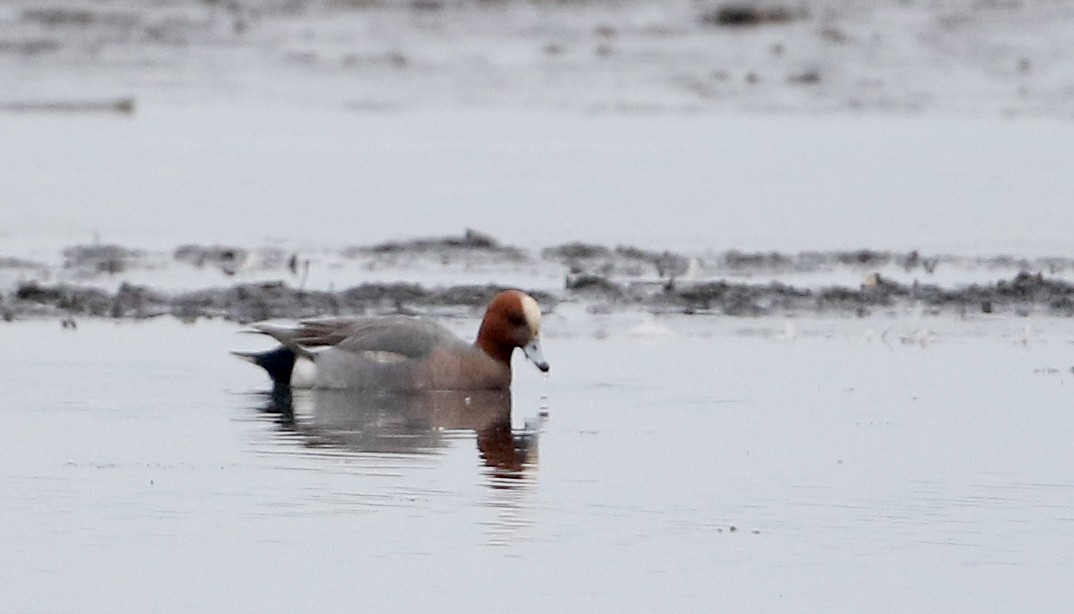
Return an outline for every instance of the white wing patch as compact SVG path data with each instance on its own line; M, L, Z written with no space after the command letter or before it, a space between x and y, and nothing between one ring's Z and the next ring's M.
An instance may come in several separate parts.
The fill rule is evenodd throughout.
M401 363L407 361L408 357L400 353L388 351L368 350L358 352L362 357L372 361L387 364L392 364Z

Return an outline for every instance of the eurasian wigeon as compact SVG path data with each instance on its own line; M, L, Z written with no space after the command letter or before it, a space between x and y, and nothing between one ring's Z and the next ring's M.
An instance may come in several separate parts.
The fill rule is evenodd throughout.
M505 390L511 386L511 357L516 347L543 372L550 370L540 346L540 307L534 298L520 291L509 290L497 294L488 305L475 342L467 343L438 323L407 316L317 319L300 322L295 328L255 323L252 330L275 337L283 346L266 352L235 352L240 356L266 369L275 383L303 388L397 390Z

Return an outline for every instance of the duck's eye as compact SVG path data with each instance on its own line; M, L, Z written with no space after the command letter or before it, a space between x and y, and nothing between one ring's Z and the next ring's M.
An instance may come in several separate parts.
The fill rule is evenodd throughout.
M508 321L512 326L519 327L525 326L527 324L526 320L524 316L519 314L512 314L507 317Z

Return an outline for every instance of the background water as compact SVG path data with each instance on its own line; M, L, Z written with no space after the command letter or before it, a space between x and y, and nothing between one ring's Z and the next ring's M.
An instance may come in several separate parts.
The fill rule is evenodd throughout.
M411 430L407 446L380 453L316 441L265 413L267 382L258 369L227 356L226 349L255 343L221 321L183 325L169 319L132 325L86 320L74 332L47 321L5 326L5 352L0 517L4 611L69 611L369 609L404 612L434 606L451 612L508 605L519 612L570 608L783 610L1060 611L1074 598L1066 581L1074 567L1074 485L1070 478L1070 326L1048 320L944 320L919 322L801 319L791 325L726 318L666 318L641 330L634 315L548 318L546 350L554 368L547 380L519 359L514 394L515 435L548 412L524 468L506 472L484 463L473 430ZM477 325L469 320L451 324L462 333Z
M1074 156L1073 124L1048 119L839 117L759 117L728 115L590 115L571 112L447 110L360 114L329 110L239 106L219 109L144 111L131 118L0 114L1 162L7 170L0 178L8 222L0 233L10 252L51 259L61 246L100 240L138 247L171 248L187 242L318 247L373 243L392 238L439 235L472 226L511 244L534 248L581 240L680 250L916 249L973 255L1007 253L1035 256L1069 254L1074 188L1063 165Z

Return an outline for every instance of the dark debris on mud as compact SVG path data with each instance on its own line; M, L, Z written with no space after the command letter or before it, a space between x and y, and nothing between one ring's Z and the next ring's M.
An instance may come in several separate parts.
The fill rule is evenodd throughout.
M514 262L523 262L527 257L524 251L514 247L502 245L498 240L484 233L467 228L462 236L447 236L415 239L403 241L390 241L368 246L353 246L343 250L342 255L349 258L368 257L375 257L383 260L404 259L419 257L434 257L445 264L460 257L482 255Z
M1048 279L1039 274L1019 273L1013 279L946 289L934 284L901 284L877 277L857 288L830 286L816 290L799 288L776 282L765 285L738 284L721 281L663 293L659 299L680 305L686 313L715 312L731 315L746 315L757 316L798 312L839 313L867 316L875 312L888 312L903 308L919 307L935 313L947 312L960 314L1004 312L1025 315L1034 312L1068 317L1074 315L1074 284L1065 281Z
M701 23L712 26L742 28L770 24L783 24L798 20L808 18L808 13L803 9L792 9L781 6L757 6L750 4L726 4L703 12L700 16Z
M1074 283L1056 276L1074 271L1074 260L1063 258L1022 259L1006 256L973 259L871 250L787 253L729 251L701 258L624 246L612 247L587 243L570 243L543 249L537 255L505 245L478 231L467 230L464 235L386 243L342 250L342 257L431 262L447 266L464 258L559 268L565 281L557 288L527 288L547 310L562 302L574 302L600 309L616 308L671 313L757 317L801 313L836 314L861 317L915 308L927 313L1028 315L1032 313L1068 317L1074 315ZM0 291L0 316L6 320L31 317L90 317L140 319L170 315L185 320L220 318L241 322L280 318L396 313L411 314L450 311L475 315L503 287L494 283L429 287L412 283L365 283L341 289L314 290L279 280L182 291L165 291L122 281L114 292L92 284L93 275L119 281L128 268L137 266L145 253L113 245L75 246L64 251L64 270L75 271L90 282L47 281L47 274ZM184 245L170 255L175 263L216 267L233 276L250 256L250 250L235 247ZM844 268L864 274L861 284L799 286L785 281L742 281L742 277L834 271ZM946 286L925 282L939 266L1003 269L1005 276L993 282ZM268 259L261 253L261 265L295 276L297 254L270 249ZM44 265L13 258L0 258L0 271L40 271ZM894 269L912 273L912 283L895 281L877 271Z

